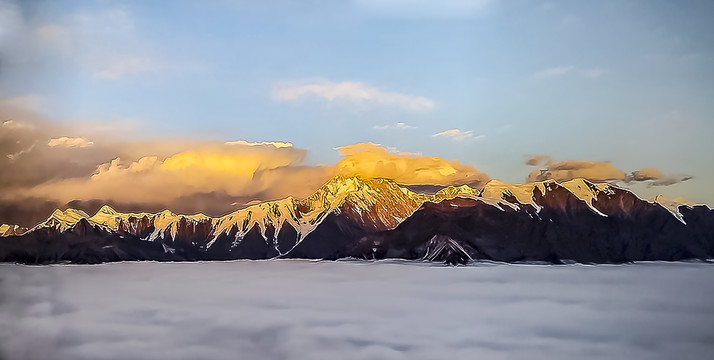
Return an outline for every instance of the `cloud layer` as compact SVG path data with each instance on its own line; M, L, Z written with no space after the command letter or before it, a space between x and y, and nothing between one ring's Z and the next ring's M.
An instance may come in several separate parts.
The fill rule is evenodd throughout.
M290 261L281 260L198 263L121 263L92 266L31 267L0 264L0 321L0 357L10 359L216 359L429 359L474 358L497 359L707 359L713 351L714 289L710 264L659 263L611 266L480 265L454 268L437 265L383 261L372 263Z
M527 155L526 165L533 166L540 166L540 169L536 169L530 172L526 180L528 182L533 182L553 179L559 182L566 181L577 178L584 178L594 182L622 182L626 183L635 182L645 182L651 186L666 186L675 184L692 179L693 177L689 175L683 175L665 174L660 170L656 168L645 168L628 173L613 166L610 161L573 160L554 161L549 155Z
M180 213L202 212L214 216L220 216L253 202L280 199L288 196L303 197L308 196L334 175L390 178L404 184L454 185L483 183L490 178L472 166L461 164L457 161L404 152L370 143L347 145L337 149L342 158L335 165L310 165L304 163L307 151L284 141L208 141L181 139L160 139L137 141L125 141L110 131L94 129L90 126L58 125L25 108L3 101L0 105L0 113L5 119L0 128L0 167L7 170L0 173L0 222L31 226L43 220L55 207L74 206L93 213L105 202L120 210L160 211L167 208Z
M273 98L278 101L296 101L308 98L319 98L331 101L345 101L354 103L373 104L398 107L409 110L416 111L423 111L433 109L435 105L434 101L425 97L393 92L387 92L361 82L352 82L348 81L340 82L332 82L324 80L318 80L316 81L304 81L293 83L288 83L278 84L273 91Z
M432 184L441 185L482 184L488 181L489 177L472 166L462 164L455 160L450 161L437 157L429 157L400 152L394 153L377 144L369 143L362 143L339 147L338 152L344 157L335 166L335 173L344 176L353 176L380 177L394 179L397 183L408 184Z
M0 101L0 166L4 171L0 172L0 222L31 226L43 220L55 207L74 206L91 213L106 203L122 211L158 211L168 208L180 213L202 212L212 216L220 216L256 201L274 200L290 196L301 198L310 195L334 175L390 178L404 185L483 185L491 178L473 166L438 157L406 152L372 143L361 143L342 146L336 149L341 157L334 165L313 165L305 163L307 151L285 141L219 141L175 139L129 140L135 136L116 136L116 129L87 124L81 125L55 123L28 109L33 101ZM583 160L553 161L548 155L533 155L526 160L527 164L544 167L529 173L528 182L549 179L561 181L582 177L599 182L645 182L651 185L670 185L692 178L684 175L668 175L655 168L647 168L628 173L614 167L612 163ZM479 138L470 131L451 129L433 135L460 141ZM393 129L407 129L406 123L397 123Z

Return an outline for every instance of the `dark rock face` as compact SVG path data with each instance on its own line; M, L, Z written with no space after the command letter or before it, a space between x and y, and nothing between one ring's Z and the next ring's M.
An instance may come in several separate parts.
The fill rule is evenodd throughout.
M506 207L502 210L478 200L457 198L436 204L427 203L395 229L362 238L350 252L351 256L365 258L396 258L417 259L429 254L435 239L446 237L460 246L470 258L510 262L519 261L545 261L555 263L570 260L586 263L619 263L635 261L710 259L714 257L714 212L705 207L681 208L686 226L661 206L643 201L626 191L618 192L608 198L598 198L593 205L608 216L598 214L569 192L556 189L545 196L536 196L536 203L544 208L539 211L528 205L523 205L517 210Z
M662 206L642 200L628 191L615 188L608 191L593 191L592 203L586 202L564 187L554 183L542 191L536 186L533 191L533 204L520 204L513 195L505 194L498 205L480 198L456 198L435 203L427 202L391 230L380 219L390 218L383 214L374 217L373 209L342 207L330 212L314 230L303 237L293 226L284 221L278 230L272 224L263 229L256 224L248 230L239 231L238 224L217 235L210 220L192 221L183 219L171 230L156 235L154 226L147 217L132 218L119 224L117 231L109 231L83 219L63 232L51 227L40 227L21 236L0 237L0 261L39 264L64 262L89 263L136 260L181 261L286 258L333 259L349 257L368 259L399 258L461 264L480 259L509 262L526 261L601 263L617 263L652 260L714 259L714 211L704 206L679 207L683 222Z
M289 252L283 257L290 258L328 259L333 260L349 256L346 250L360 238L365 235L366 231L364 227L354 219L345 213L338 214L330 213L315 230L310 233Z
M427 242L424 260L439 262L441 262L452 265L463 264L467 264L471 258L466 250L455 240L443 235L436 235Z
M133 236L124 236L117 233L110 233L93 227L85 220L81 220L78 224L71 229L61 232L51 228L41 228L21 236L13 236L0 239L0 260L30 264L46 264L67 262L71 263L90 264L108 262L137 260L141 259L165 261L174 260L183 260L182 257L166 251L160 242L143 241Z

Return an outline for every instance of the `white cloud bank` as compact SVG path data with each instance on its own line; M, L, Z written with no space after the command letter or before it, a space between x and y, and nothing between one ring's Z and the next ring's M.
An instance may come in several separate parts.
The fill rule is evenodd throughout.
M425 97L385 91L379 89L361 82L353 82L349 81L337 82L332 82L324 80L319 80L315 81L303 81L295 83L284 83L276 85L273 91L273 99L277 101L296 101L312 97L321 98L330 101L335 101L339 100L357 103L374 104L399 107L405 109L415 111L424 111L433 109L436 106L434 101Z
M97 266L58 266L34 267L0 264L0 359L205 359L416 359L706 359L714 352L714 314L712 268L710 264L658 263L611 266L544 266L482 265L456 268L405 262L321 262L280 260L195 263L122 263Z

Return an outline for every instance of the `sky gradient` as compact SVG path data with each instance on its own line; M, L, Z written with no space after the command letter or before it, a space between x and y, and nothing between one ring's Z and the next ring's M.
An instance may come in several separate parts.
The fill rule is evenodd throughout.
M713 206L714 96L714 4L710 1L492 1L487 0L409 1L243 1L221 0L203 2L89 1L0 1L0 149L3 153L0 200L9 205L32 196L65 203L71 200L110 200L114 188L135 182L165 184L170 163L185 169L179 197L198 191L229 196L232 206L287 195L288 191L267 191L271 185L293 189L308 176L311 189L325 177L343 171L385 176L422 169L425 160L434 171L408 178L407 183L464 183L486 177L517 183L534 180L540 168L549 170L552 178L580 175L601 181L617 181L647 199L659 193ZM234 186L232 178L212 188L206 186L227 173L213 164L235 161L247 185ZM91 174L107 176L114 170L134 174L96 187ZM241 140L249 142L280 141L292 146L223 144ZM252 181L265 174L258 189ZM265 175L277 168L281 175Z

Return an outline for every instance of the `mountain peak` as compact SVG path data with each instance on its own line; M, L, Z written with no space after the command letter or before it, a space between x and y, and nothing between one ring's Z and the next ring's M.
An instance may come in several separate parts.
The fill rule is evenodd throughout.
M99 214L114 215L118 214L117 213L117 211L108 205L103 205L97 212L95 215L95 216Z
M73 209L69 208L64 211L56 208L50 216L43 224L57 229L63 231L75 224L84 218L89 218L88 214L81 210Z
M530 204L537 208L540 208L535 202L533 197L535 188L538 188L541 193L544 194L546 189L551 183L556 183L553 181L547 181L522 184L511 184L495 179L493 179L486 183L480 193L481 197L490 199L505 200L511 197L515 198L516 201L522 204Z
M320 189L334 194L352 191L356 190L360 188L366 184L363 179L357 176L347 177L339 176L339 175L332 178L325 183Z
M604 192L608 193L612 191L609 184L605 183L594 183L583 178L578 178L563 182L560 185L572 193L581 200L587 202L592 208L593 202L597 197L600 192Z
M17 236L21 235L27 231L27 229L19 226L18 225L8 224L1 224L0 227L0 236L13 236L13 235Z
M51 215L49 219L53 218L57 220L75 223L79 221L82 218L88 218L89 216L85 211L69 208L67 210L63 211L59 209L55 209Z
M467 185L462 185L460 186L451 186L445 187L435 193L433 196L436 201L440 201L446 199L451 199L457 197L464 197L473 198L478 197L479 193L476 189L474 189Z
M353 176L347 177L338 175L330 179L324 184L314 193L304 200L308 202L315 202L313 201L323 202L327 201L333 207L339 205L343 200L351 195L360 193L361 194L374 193L382 191L394 191L396 190L403 191L401 187L391 180L382 178L365 178L357 176Z

